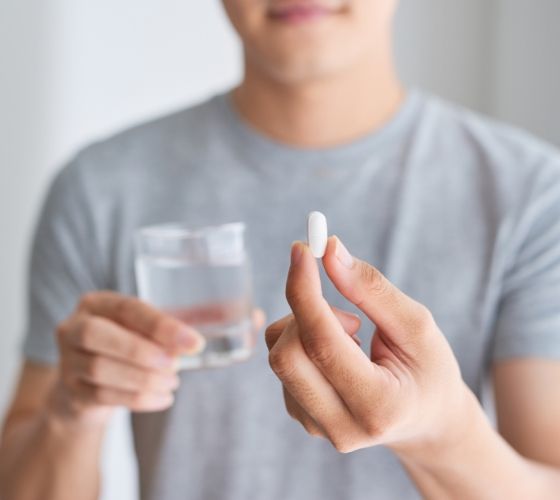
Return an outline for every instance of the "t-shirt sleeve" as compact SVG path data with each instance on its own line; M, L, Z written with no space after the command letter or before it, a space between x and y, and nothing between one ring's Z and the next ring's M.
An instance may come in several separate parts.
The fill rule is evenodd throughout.
M52 364L58 362L58 351L55 338L56 326L71 313L82 294L102 287L102 276L94 224L83 181L78 157L58 173L52 182L42 206L34 234L28 271L26 318L23 348L25 358L39 363Z
M493 355L494 359L500 359L516 357L535 357L560 359L560 161L549 165L536 184L535 192L519 218L514 241L515 253L505 274L495 333Z

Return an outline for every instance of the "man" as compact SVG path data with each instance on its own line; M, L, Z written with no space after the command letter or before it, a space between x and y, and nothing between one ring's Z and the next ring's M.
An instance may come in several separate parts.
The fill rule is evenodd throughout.
M135 410L132 420L143 499L254 500L456 498L554 498L560 484L560 387L552 382L560 378L560 162L557 152L525 135L415 91L404 91L394 70L391 31L395 0L268 1L224 0L225 7L245 46L245 75L239 87L198 106L135 128L86 149L58 176L50 190L36 234L31 271L29 320L22 377L4 429L0 462L1 491L9 499L97 498L99 447L112 409L119 404ZM132 233L142 225L181 219L192 224L245 220L250 228L249 245L255 271L255 297L269 318L282 318L267 329L271 366L283 383L287 409L309 432L329 439L312 439L285 414L281 394L262 342L252 360L224 370L173 373L173 355L200 350L201 338L181 324L133 298ZM304 244L294 244L286 290L292 316L284 297L289 242L299 238L309 210L324 211L339 239L331 238L323 263L325 273L321 292L319 269ZM487 424L476 398L488 369L492 369L501 437ZM365 315L378 327L368 358L349 337L358 332L363 341L370 338ZM361 309L360 318L343 311L349 299ZM262 325L262 316L255 312L255 327Z

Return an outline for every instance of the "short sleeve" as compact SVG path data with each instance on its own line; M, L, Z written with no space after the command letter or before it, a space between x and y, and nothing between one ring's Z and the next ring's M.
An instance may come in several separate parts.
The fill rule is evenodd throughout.
M493 358L498 359L517 357L536 357L556 359L560 360L560 161L548 165L536 183L536 187L530 201L519 218L516 231L515 253L505 274L495 330Z
M102 287L102 274L94 229L90 212L92 208L88 200L81 176L79 159L75 159L57 174L50 186L40 212L33 239L30 262L28 268L26 319L23 348L23 355L30 360L51 365L58 361L58 351L55 339L56 326L71 313L82 294Z

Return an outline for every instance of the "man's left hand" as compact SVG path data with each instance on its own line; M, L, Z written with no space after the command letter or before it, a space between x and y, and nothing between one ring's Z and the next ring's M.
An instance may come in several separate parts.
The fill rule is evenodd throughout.
M293 313L270 325L266 332L270 365L282 383L287 410L310 434L327 438L341 453L381 444L387 445L397 451L431 450L436 453L441 446L447 446L464 437L470 414L480 406L462 379L457 361L447 341L427 308L406 295L391 283L374 267L350 255L337 237L330 237L323 262L327 275L342 295L364 312L376 327L369 358L352 338L360 327L359 321L341 320L342 314L330 306L322 295L318 265L307 245L297 241L292 247L291 263L286 286L286 296Z

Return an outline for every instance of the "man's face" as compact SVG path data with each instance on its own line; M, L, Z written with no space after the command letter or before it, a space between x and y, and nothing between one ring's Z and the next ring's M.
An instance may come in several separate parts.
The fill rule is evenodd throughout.
M276 79L286 82L299 82L334 74L364 58L375 50L391 50L388 42L396 0L223 0L226 11L243 42L248 61Z

